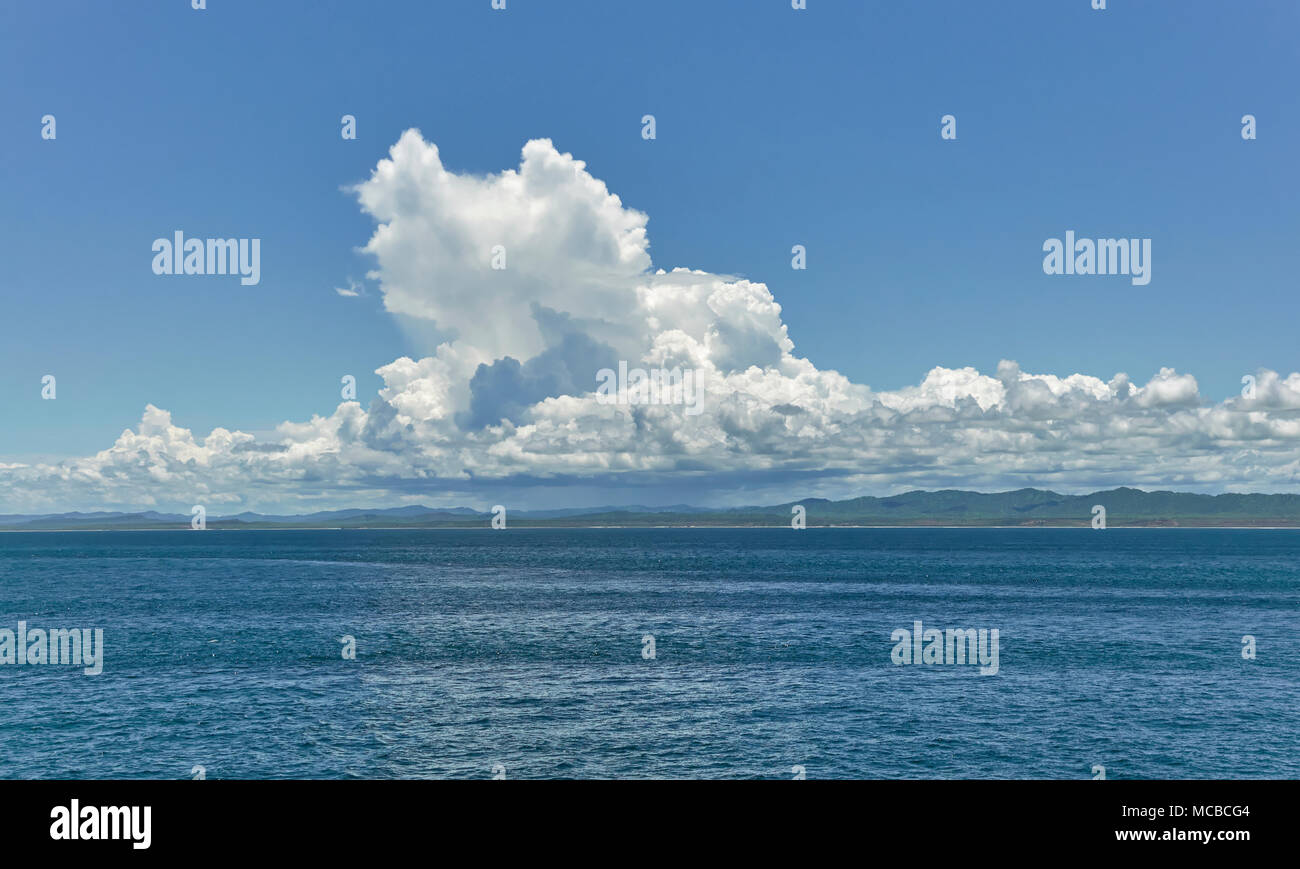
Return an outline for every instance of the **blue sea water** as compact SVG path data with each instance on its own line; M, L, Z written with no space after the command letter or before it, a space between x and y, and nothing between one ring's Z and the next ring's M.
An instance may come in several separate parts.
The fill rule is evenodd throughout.
M809 778L1091 778L1096 764L1111 778L1300 777L1300 531L1207 529L553 529L0 533L0 628L103 628L103 674L89 677L73 666L0 665L0 778L187 778L200 765L208 778L425 777L558 777L793 777L800 766ZM971 665L895 665L891 633L918 620L928 628L999 629L999 673L987 677ZM1257 658L1242 658L1244 635L1256 637ZM341 655L345 634L356 639L356 660ZM643 636L655 637L655 658L643 657Z

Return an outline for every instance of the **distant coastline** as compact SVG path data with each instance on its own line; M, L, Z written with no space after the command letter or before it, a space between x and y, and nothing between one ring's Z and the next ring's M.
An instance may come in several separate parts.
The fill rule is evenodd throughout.
M994 494L953 490L915 491L887 497L864 497L838 501L810 498L773 505L717 509L679 505L661 508L635 506L553 510L506 510L508 528L788 528L800 512L807 528L880 528L903 527L967 528L1091 528L1097 506L1105 507L1106 527L1279 529L1300 528L1300 494L1232 494L1212 495L1118 488L1081 495L1063 495L1046 490L1024 489ZM205 530L386 530L491 528L493 513L464 508L403 507L391 508L358 508L297 515L270 515L246 512L231 516L207 516ZM0 515L0 531L34 531L191 530L191 517L181 513L106 512Z

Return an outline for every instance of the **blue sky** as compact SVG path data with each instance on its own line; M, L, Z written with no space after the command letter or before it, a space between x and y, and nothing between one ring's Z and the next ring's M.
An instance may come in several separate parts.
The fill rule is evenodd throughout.
M0 462L58 461L104 450L152 404L201 437L217 427L265 435L281 422L334 413L340 373L355 373L363 407L383 382L373 371L401 356L432 356L441 332L384 310L384 289L373 280L359 299L334 292L377 266L364 247L376 224L345 188L364 181L407 128L419 128L450 172L483 175L517 167L526 141L546 137L648 220L649 254L655 268L687 267L766 283L798 356L877 391L913 388L936 366L992 373L1007 358L1026 372L1110 378L1124 371L1140 386L1164 367L1195 375L1203 405L1236 396L1244 373L1300 371L1297 313L1296 27L1300 9L1294 2L1111 2L1099 13L1087 1L882 3L811 0L802 12L783 0L631 3L510 0L504 12L484 1L367 3L211 0L202 12L181 1L125 3L7 2L0 10L0 114L5 123L0 232L5 240L4 316L0 318ZM192 235L262 238L262 282L154 276L150 243L178 228ZM1071 228L1086 236L1152 238L1154 279L1145 287L1121 277L1045 276L1041 244ZM58 400L40 401L40 377L58 375ZM808 269L790 269L790 246L807 245ZM1258 117L1258 140L1241 140L1242 114ZM339 117L356 115L358 139L340 139ZM939 118L956 115L958 140L940 139ZM40 117L56 115L57 140L41 140ZM641 139L643 114L656 115L657 139ZM1168 482L1195 488L1194 469ZM692 500L688 483L661 494Z

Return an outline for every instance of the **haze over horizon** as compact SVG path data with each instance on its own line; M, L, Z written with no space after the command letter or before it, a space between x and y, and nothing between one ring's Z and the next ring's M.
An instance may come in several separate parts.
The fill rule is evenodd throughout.
M646 516L671 514L679 525L689 516L705 517L739 512L776 518L777 524L784 527L789 504L807 505L814 525L838 518L882 516L904 507L902 515L921 524L952 517L997 516L1030 520L1036 517L1079 523L1094 513L1097 502L1120 518L1152 520L1157 524L1192 517L1216 517L1242 520L1254 527L1261 521L1278 520L1287 525L1300 524L1300 495L1281 493L1222 493L1218 495L1125 487L1089 492L1059 492L1029 487L988 493L965 490L910 490L886 496L861 496L836 500L814 497L795 498L779 503L752 503L718 506L681 503L656 505L624 503L558 507L510 507L508 512L516 521L559 520L618 513ZM254 511L203 513L203 522L251 521L294 522L302 519L323 522L337 518L394 517L416 521L436 515L481 520L492 518L501 506L403 504L397 505L370 504L288 514ZM45 520L76 520L66 528L77 528L76 522L98 518L141 517L149 521L190 525L193 513L143 510L67 511L27 514L0 513L0 528L13 529L35 519L51 529L63 526Z

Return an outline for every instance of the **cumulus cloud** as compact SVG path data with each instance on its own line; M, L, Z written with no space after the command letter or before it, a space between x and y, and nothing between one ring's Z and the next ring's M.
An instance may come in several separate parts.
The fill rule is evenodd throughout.
M381 224L364 249L376 257L386 310L432 321L490 362L508 355L530 357L544 350L542 334L530 314L534 303L555 311L579 312L594 323L624 320L633 302L636 278L650 267L645 214L624 207L620 199L587 172L584 163L556 150L549 140L534 140L524 145L520 167L482 178L445 170L436 147L414 130L406 131L369 178L355 189L362 208Z
M348 287L335 287L334 289L337 295L344 297L354 298L362 296L366 294L364 284L348 277Z
M366 404L345 401L326 416L282 424L266 439L219 428L199 439L150 404L137 428L97 455L48 464L0 463L5 507L24 511L189 504L312 507L378 502L485 503L484 493L542 491L575 486L629 491L676 486L680 499L703 503L750 503L940 487L996 489L1033 485L1076 491L1123 485L1193 489L1299 491L1300 375L1258 371L1255 396L1212 404L1202 399L1195 377L1164 368L1140 385L1122 373L1111 376L1031 374L1004 360L993 373L936 367L912 387L875 391L799 356L772 292L762 283L685 268L653 267L645 214L627 207L579 161L542 139L525 144L519 167L482 178L445 169L435 146L411 129L355 190L359 205L378 222L366 249L387 311L426 321L451 338L422 360L402 357L376 370L385 385ZM623 360L631 367L693 370L704 387L700 414L688 414L678 405L608 404L597 391L597 372Z

